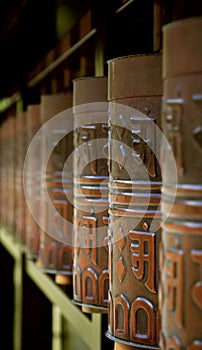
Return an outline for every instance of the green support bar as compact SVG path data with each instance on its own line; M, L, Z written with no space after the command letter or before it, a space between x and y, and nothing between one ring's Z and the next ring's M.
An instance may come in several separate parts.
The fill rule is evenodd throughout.
M21 255L15 261L13 274L14 284L14 334L13 336L14 350L21 350L22 348L22 313L23 293L22 289L23 281L23 255Z
M26 273L46 297L53 304L53 337L52 342L54 350L70 349L70 343L77 342L79 350L101 350L102 338L102 314L92 314L91 320L81 311L79 307L73 304L71 300L57 284L39 267L25 256L25 249L20 244L16 242L14 236L5 228L1 225L0 232L0 242L14 259L15 261L14 269L13 273L15 293L14 327L14 350L22 350L22 309L23 297L22 293L23 287L23 273ZM63 343L67 343L64 348ZM62 325L62 319L63 321L63 328Z

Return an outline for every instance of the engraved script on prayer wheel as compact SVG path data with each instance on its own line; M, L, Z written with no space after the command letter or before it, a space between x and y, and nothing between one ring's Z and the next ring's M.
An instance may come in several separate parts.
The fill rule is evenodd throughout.
M115 348L132 347L150 349L159 349L160 314L158 302L159 262L158 256L161 237L159 204L161 197L161 172L156 156L159 152L158 146L152 150L150 144L155 144L156 140L155 125L160 125L161 97L162 93L161 72L161 55L154 55L139 55L116 58L108 62L108 91L110 123L109 121L110 138L109 151L110 155L109 172L109 272L110 279L109 288L109 323L107 336L115 342Z
M108 253L107 242L108 208L108 174L106 149L108 134L108 130L107 103L98 104L101 102L106 102L107 96L107 77L90 77L73 80L74 127L74 219L75 239L73 273L73 288L74 302L81 305L84 312L107 312L108 308ZM102 114L102 122L99 122L99 115ZM82 162L84 162L84 168L80 170Z
M162 215L168 217L162 226L162 247L161 258L162 264L161 268L162 274L161 282L162 296L162 328L160 345L162 349L202 349L202 235L202 47L201 43L202 35L202 17L196 17L173 22L163 27L163 94L162 123L163 131L172 149L176 162L178 177L178 183L174 186L172 182L172 170L169 166L168 149L162 149L162 164L165 177L162 189ZM168 213L169 203L175 194L174 203L170 213Z
M61 284L70 284L72 273L72 230L68 230L69 226L63 221L61 225L58 216L61 216L68 222L72 222L73 218L73 208L67 198L66 193L71 192L73 187L72 182L72 167L65 170L63 168L68 157L71 153L73 147L71 134L67 132L64 122L62 126L56 123L53 130L48 124L42 135L42 160L43 164L47 161L44 157L47 147L52 146L52 151L48 160L46 170L41 175L41 214L44 220L43 225L46 229L46 232L41 229L40 236L40 243L39 256L41 265L45 268L46 272L56 275L55 282ZM40 111L41 123L47 122L61 112L68 116L64 111L72 106L72 93L66 94L61 93L52 95L41 95ZM46 203L45 193L45 189L47 189L49 197L55 209L54 214L49 208Z

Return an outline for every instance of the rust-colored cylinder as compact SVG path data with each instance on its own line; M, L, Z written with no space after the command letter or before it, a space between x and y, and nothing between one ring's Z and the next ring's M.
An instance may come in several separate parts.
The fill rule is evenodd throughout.
M74 302L82 306L82 311L91 313L95 312L106 313L108 309L108 259L107 238L108 216L108 173L106 151L108 132L107 99L107 77L88 77L73 80L74 127L74 216L75 238L73 273L73 294Z
M16 116L16 156L15 179L15 205L16 235L17 238L20 243L25 244L26 238L26 232L25 215L27 209L23 185L23 172L24 162L26 154L27 149L26 138L26 112L18 112Z
M5 122L5 130L4 149L4 153L6 150L4 161L5 166L4 181L5 186L4 193L4 201L5 199L4 208L4 223L7 228L9 227L9 211L8 213L9 207L10 201L11 201L9 188L10 182L10 152L11 150L9 142L10 140L10 118L7 118Z
M41 151L39 147L31 159L29 157L27 160L27 164L25 177L26 185L29 189L29 196L28 200L34 201L34 206L36 218L39 214L36 214L36 211L40 212L40 163ZM35 259L38 257L39 251L40 230L39 226L28 207L26 211L26 244L27 252L29 256ZM39 130L41 125L40 116L40 105L28 105L26 113L27 115L27 121L26 125L27 129L27 147L31 146L32 139L36 136L37 131Z
M109 323L107 336L115 342L115 348L129 348L159 349L160 313L158 299L159 267L159 245L161 238L159 202L161 198L161 173L158 158L159 151L156 136L157 132L155 125L160 126L161 97L162 93L161 66L161 54L138 55L116 58L108 62L108 92L110 119L109 148L110 159L109 194L109 272L110 276L109 291Z
M202 349L202 277L201 273L202 259L202 118L202 47L201 43L202 33L202 17L196 17L170 23L163 27L163 89L164 99L162 117L162 124L164 133L171 146L162 150L162 158L163 170L166 175L162 189L163 196L162 207L162 215L168 218L163 222L162 239L161 267L162 275L161 279L162 299L162 322L161 349ZM169 167L168 158L169 154L169 147L171 147L175 158L178 176L178 182L176 186L171 182L173 169ZM174 197L174 205L169 213L169 206Z
M15 118L10 116L7 120L7 127L8 131L7 135L6 150L5 149L7 156L7 165L8 169L7 176L7 191L6 195L7 199L7 225L9 229L14 233L15 227L14 223L15 211L14 180L15 155Z
M70 232L65 224L61 227L58 223L57 216L60 215L69 222L73 222L73 208L71 204L67 199L65 192L73 192L73 182L72 167L65 171L63 169L66 160L73 148L71 133L67 134L67 129L56 123L54 129L47 125L46 131L42 135L42 141L41 145L42 149L42 164L47 163L46 171L41 174L41 213L43 221L43 226L45 229L40 231L40 238L39 261L46 272L55 275L55 280L67 284L71 283L72 269L72 249L71 240L72 231ZM72 93L65 94L41 95L40 114L41 124L49 122L51 118L66 110L72 106ZM45 193L46 187L51 201L56 211L54 214L47 208ZM46 152L46 148L53 145L49 159L43 159ZM61 137L62 139L58 142Z
M7 154L5 151L7 144L6 146L8 135L7 137L8 129L8 121L6 120L2 123L1 128L1 219L2 223L6 224L7 220L7 208L8 198L7 193L8 187L8 183L7 178L8 180Z

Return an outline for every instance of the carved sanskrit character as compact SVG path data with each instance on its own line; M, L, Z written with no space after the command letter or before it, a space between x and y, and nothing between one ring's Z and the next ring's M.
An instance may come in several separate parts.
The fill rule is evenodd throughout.
M90 164L90 166L91 170L94 175L97 175L97 164L95 154L91 140L96 139L96 126L94 125L84 125L79 129L78 140L78 144L82 144L82 155L84 162L84 164ZM82 159L80 155L79 156L79 162L82 162Z
M130 319L130 329L131 337L134 341L143 342L143 344L146 340L149 344L149 342L153 342L155 338L155 326L154 328L155 320L155 313L154 308L151 302L148 300L144 298L140 297L137 297L133 302L131 306Z
M135 276L138 280L142 280L144 277L146 272L145 269L145 262L148 266L147 273L147 279L145 285L152 293L156 293L155 284L155 233L150 233L135 231L130 231L130 235L131 243L130 250L132 254L132 269Z
M183 156L182 140L181 127L181 120L182 116L183 104L184 100L180 98L175 98L177 99L167 99L166 102L166 118L165 116L166 127L168 131L168 138L173 150L176 159L179 175L181 175L184 173Z
M151 118L141 118L141 120L137 120L139 119L131 116L130 120L132 124L132 129L131 134L135 160L137 163L142 161L145 165L147 169L149 174L152 178L157 176L156 165L156 161L155 154L152 150L150 146L150 142L151 143L153 144L155 139L156 139L155 132L155 119Z
M192 292L192 296L194 300L194 301L199 308L202 309L202 281L198 281L193 287ZM192 250L191 255L193 262L200 265L202 269L202 250ZM202 278L202 272L201 274L201 280Z
M96 232L97 220L95 217L91 216L82 216L80 220L80 234L82 234L82 238L81 238L83 243L83 247L86 253L91 255L91 259L94 265L97 265L97 261Z
M167 305L169 309L175 312L175 319L179 327L183 327L182 308L183 296L182 298L183 288L183 280L182 282L183 274L183 252L179 250L177 251L166 251L165 267L166 271L165 276L166 276L165 287L165 300L167 300Z

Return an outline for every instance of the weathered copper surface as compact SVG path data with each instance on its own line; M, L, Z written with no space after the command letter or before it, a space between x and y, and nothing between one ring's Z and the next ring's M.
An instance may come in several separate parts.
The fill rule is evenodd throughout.
M6 203L7 211L7 217L6 221L9 228L12 232L15 232L14 218L15 216L15 187L14 189L15 181L14 177L15 171L15 118L10 116L7 120L7 135L5 147L6 147L5 152L6 152L8 172L7 173L7 186L5 194L7 198L7 205Z
M108 174L107 161L104 148L107 146L108 130L107 103L98 109L99 102L106 102L107 96L107 77L89 77L73 80L73 87L74 115L74 145L75 149L74 168L74 214L75 236L73 279L73 287L74 301L82 306L84 312L107 312L108 306L108 254L107 239L108 217ZM97 115L101 113L104 117L104 123L98 123ZM83 158L85 161L85 166L81 172L78 170ZM100 146L99 139L106 139L105 145ZM98 140L97 146L92 145L93 140ZM93 108L87 104L97 102ZM100 152L103 154L103 158L97 159ZM86 122L87 118L93 121L88 124ZM95 157L93 161L91 157L93 153ZM83 146L80 151L79 146Z
M14 198L14 194L15 190L14 185L15 185L14 172L14 159L15 159L14 155L15 139L14 140L15 134L15 117L9 117L1 124L1 204L0 202L1 208L1 221L13 232L15 232L14 217L15 219L14 210L14 204L15 206Z
M5 150L7 146L8 130L8 120L6 120L2 123L1 128L1 177L1 221L6 224L8 211L7 212L8 200L8 195L7 197L8 189L8 170L7 163L8 165L7 158L7 154Z
M61 133L65 135L59 143L55 145L47 164L47 168L45 173L41 173L41 213L44 221L43 225L47 228L47 233L41 230L40 235L40 247L39 254L40 262L47 272L55 274L70 275L72 274L72 246L62 242L67 242L71 241L72 230L71 233L64 224L63 228L58 224L57 215L63 216L67 221L72 222L73 218L73 210L71 205L66 198L65 191L73 191L72 178L72 168L70 168L65 172L63 172L64 163L72 150L72 135L70 134L66 135L66 130L61 130L61 125L52 130L50 128L50 133L46 133L43 135L42 146L42 162L43 162L48 160L43 159L45 153L43 151L50 143L54 145L59 138ZM61 112L71 107L72 103L72 94L56 94L54 95L45 95L41 96L40 113L41 122L42 124L46 122L51 118ZM54 217L47 209L44 188L45 190L46 186L52 202L57 211ZM49 235L51 231L53 234Z
M156 349L159 348L160 314L158 299L159 267L159 245L161 238L161 231L159 227L156 231L150 229L151 224L160 226L160 211L158 206L161 198L161 171L155 156L159 150L154 154L150 147L150 141L156 139L155 124L160 126L161 97L162 93L161 72L161 55L138 55L119 58L109 61L109 77L108 86L110 105L110 151L109 206L109 273L110 277L109 292L109 323L107 336L117 342L121 342L129 347ZM120 108L118 104L130 106L143 113L127 112L125 108ZM147 175L146 180L143 169L140 165L143 161ZM122 121L118 126L117 120ZM125 128L128 124L131 128ZM128 158L130 161L127 168Z
M169 204L176 191L175 201L170 214L163 225L162 239L161 266L162 276L161 280L162 318L161 349L202 349L202 288L201 275L202 253L202 136L202 50L201 42L202 34L202 18L191 18L181 21L177 21L167 25L163 29L163 40L164 44L163 55L163 75L164 81L163 86L164 100L162 117L163 131L169 142L175 156L178 174L178 183L176 189L171 182L172 169L168 168L168 149L164 149L162 153L162 161L166 177L162 187L163 197L162 211L164 216L168 214Z
M26 238L26 229L25 220L26 212L27 208L25 198L23 184L23 169L25 157L27 149L26 136L26 112L19 112L16 116L16 156L15 179L15 208L16 216L15 214L16 220L16 236L20 243L25 244Z
M27 185L29 189L30 200L34 201L35 211L40 211L40 158L41 152L39 148L36 154L34 154L34 158L28 160L27 171L25 179ZM28 207L26 211L26 244L27 250L29 255L35 258L38 257L39 250L40 228L33 217L31 212ZM34 136L35 136L41 125L40 116L40 106L36 104L37 105L29 105L26 112L27 116L27 124L26 122L27 130L27 146L29 147Z

